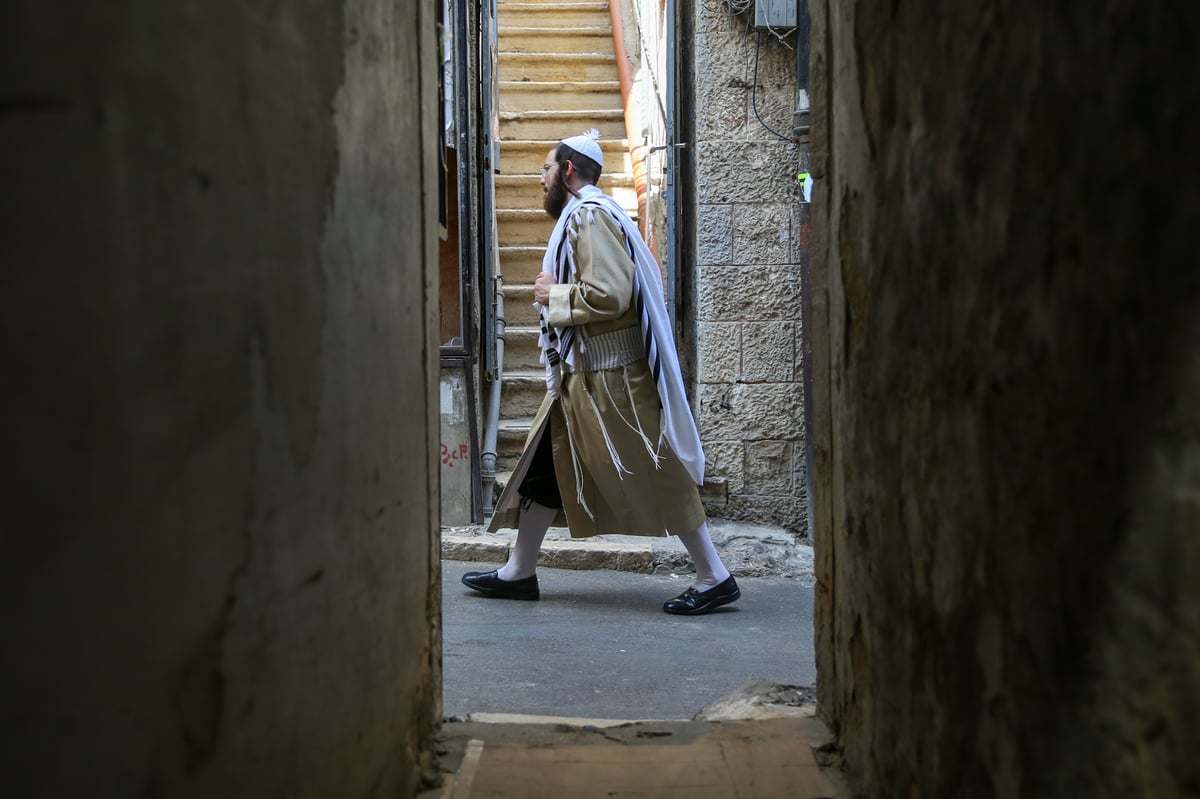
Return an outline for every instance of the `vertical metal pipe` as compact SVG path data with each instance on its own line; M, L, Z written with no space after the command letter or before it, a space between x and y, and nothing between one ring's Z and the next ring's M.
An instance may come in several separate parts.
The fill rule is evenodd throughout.
M678 43L676 39L676 2L667 2L666 7L666 31L667 53L666 57L667 107L666 131L667 149L666 190L667 242L665 264L665 299L673 331L677 328L676 310L678 271L678 232L677 213L678 209L676 172L678 167L678 156L676 119L678 110L676 105L677 87L677 59Z
M483 310L481 322L483 340L483 380L488 383L482 443L479 462L481 515L485 519L493 514L498 432L503 376L505 322L503 296L503 283L500 271L497 234L495 222L495 193L494 174L499 169L498 112L498 76L495 70L498 26L496 0L485 0L480 6L480 57L483 77L481 88L483 136L481 181L482 203L481 212L480 291Z
M478 259L479 268L478 277L480 312L480 360L483 379L490 379L496 375L495 348L493 315L495 303L489 293L493 286L496 242L494 173L498 171L496 131L497 107L497 77L494 67L497 36L493 2L485 2L479 4L479 24L480 84L478 88L481 112L478 145L479 182Z
M481 477L482 511L485 518L494 514L494 488L496 472L498 428L501 405L506 322L504 312L502 277L498 273L494 280L495 314L495 361L497 370L496 375L490 384L483 444L481 451Z

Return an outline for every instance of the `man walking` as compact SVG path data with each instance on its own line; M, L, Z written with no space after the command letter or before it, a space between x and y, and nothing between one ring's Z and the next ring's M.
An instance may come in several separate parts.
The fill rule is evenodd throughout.
M541 323L540 345L547 376L547 394L537 414L523 454L497 505L489 530L517 526L518 534L507 563L496 571L467 573L462 580L468 587L494 598L537 600L540 595L536 574L537 557L548 527L565 523L574 538L608 533L651 536L678 535L695 564L696 580L683 594L663 604L665 613L699 616L740 598L740 590L713 547L697 486L703 483L704 455L686 396L656 262L622 207L595 186L604 164L596 130L565 139L551 149L541 170L545 211L557 221L533 289Z

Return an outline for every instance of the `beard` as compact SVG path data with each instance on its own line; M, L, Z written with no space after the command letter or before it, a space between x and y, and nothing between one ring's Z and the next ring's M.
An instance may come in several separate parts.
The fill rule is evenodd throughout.
M567 202L569 193L561 168L555 182L547 187L544 193L543 204L544 209L549 216L556 220L560 217Z

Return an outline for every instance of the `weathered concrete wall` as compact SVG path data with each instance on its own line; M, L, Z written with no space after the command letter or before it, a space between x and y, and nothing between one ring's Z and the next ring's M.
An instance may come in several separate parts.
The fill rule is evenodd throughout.
M795 33L786 37L787 47L766 30L759 37L751 26L753 12L732 18L719 0L697 0L695 39L695 192L696 196L695 289L695 374L698 421L708 460L708 479L724 482L725 496L713 491L707 500L709 512L722 518L771 522L800 532L807 527L801 349L800 243L797 173L804 171L806 158L797 146L766 129L754 113L779 134L790 138L797 101Z
M841 736L847 770L860 797L1193 796L1200 787L1200 372L1200 281L1191 234L1200 209L1194 175L1200 75L1183 37L1196 16L1179 5L1110 2L903 4L814 0L814 25L814 307L817 470L814 497L818 558L819 709Z
M433 302L436 227L432 207L434 104L418 88L432 83L433 7L411 0L288 3L125 0L101 4L18 1L4 4L0 52L0 150L3 154L5 407L9 464L3 539L5 728L0 794L7 796L408 796L414 791L439 709Z

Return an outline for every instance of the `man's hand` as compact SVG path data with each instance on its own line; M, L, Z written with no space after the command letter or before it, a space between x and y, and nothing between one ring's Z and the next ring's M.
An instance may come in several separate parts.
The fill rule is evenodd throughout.
M544 306L548 306L550 294L550 287L556 283L554 276L546 272L540 272L537 276L533 288L534 301Z

